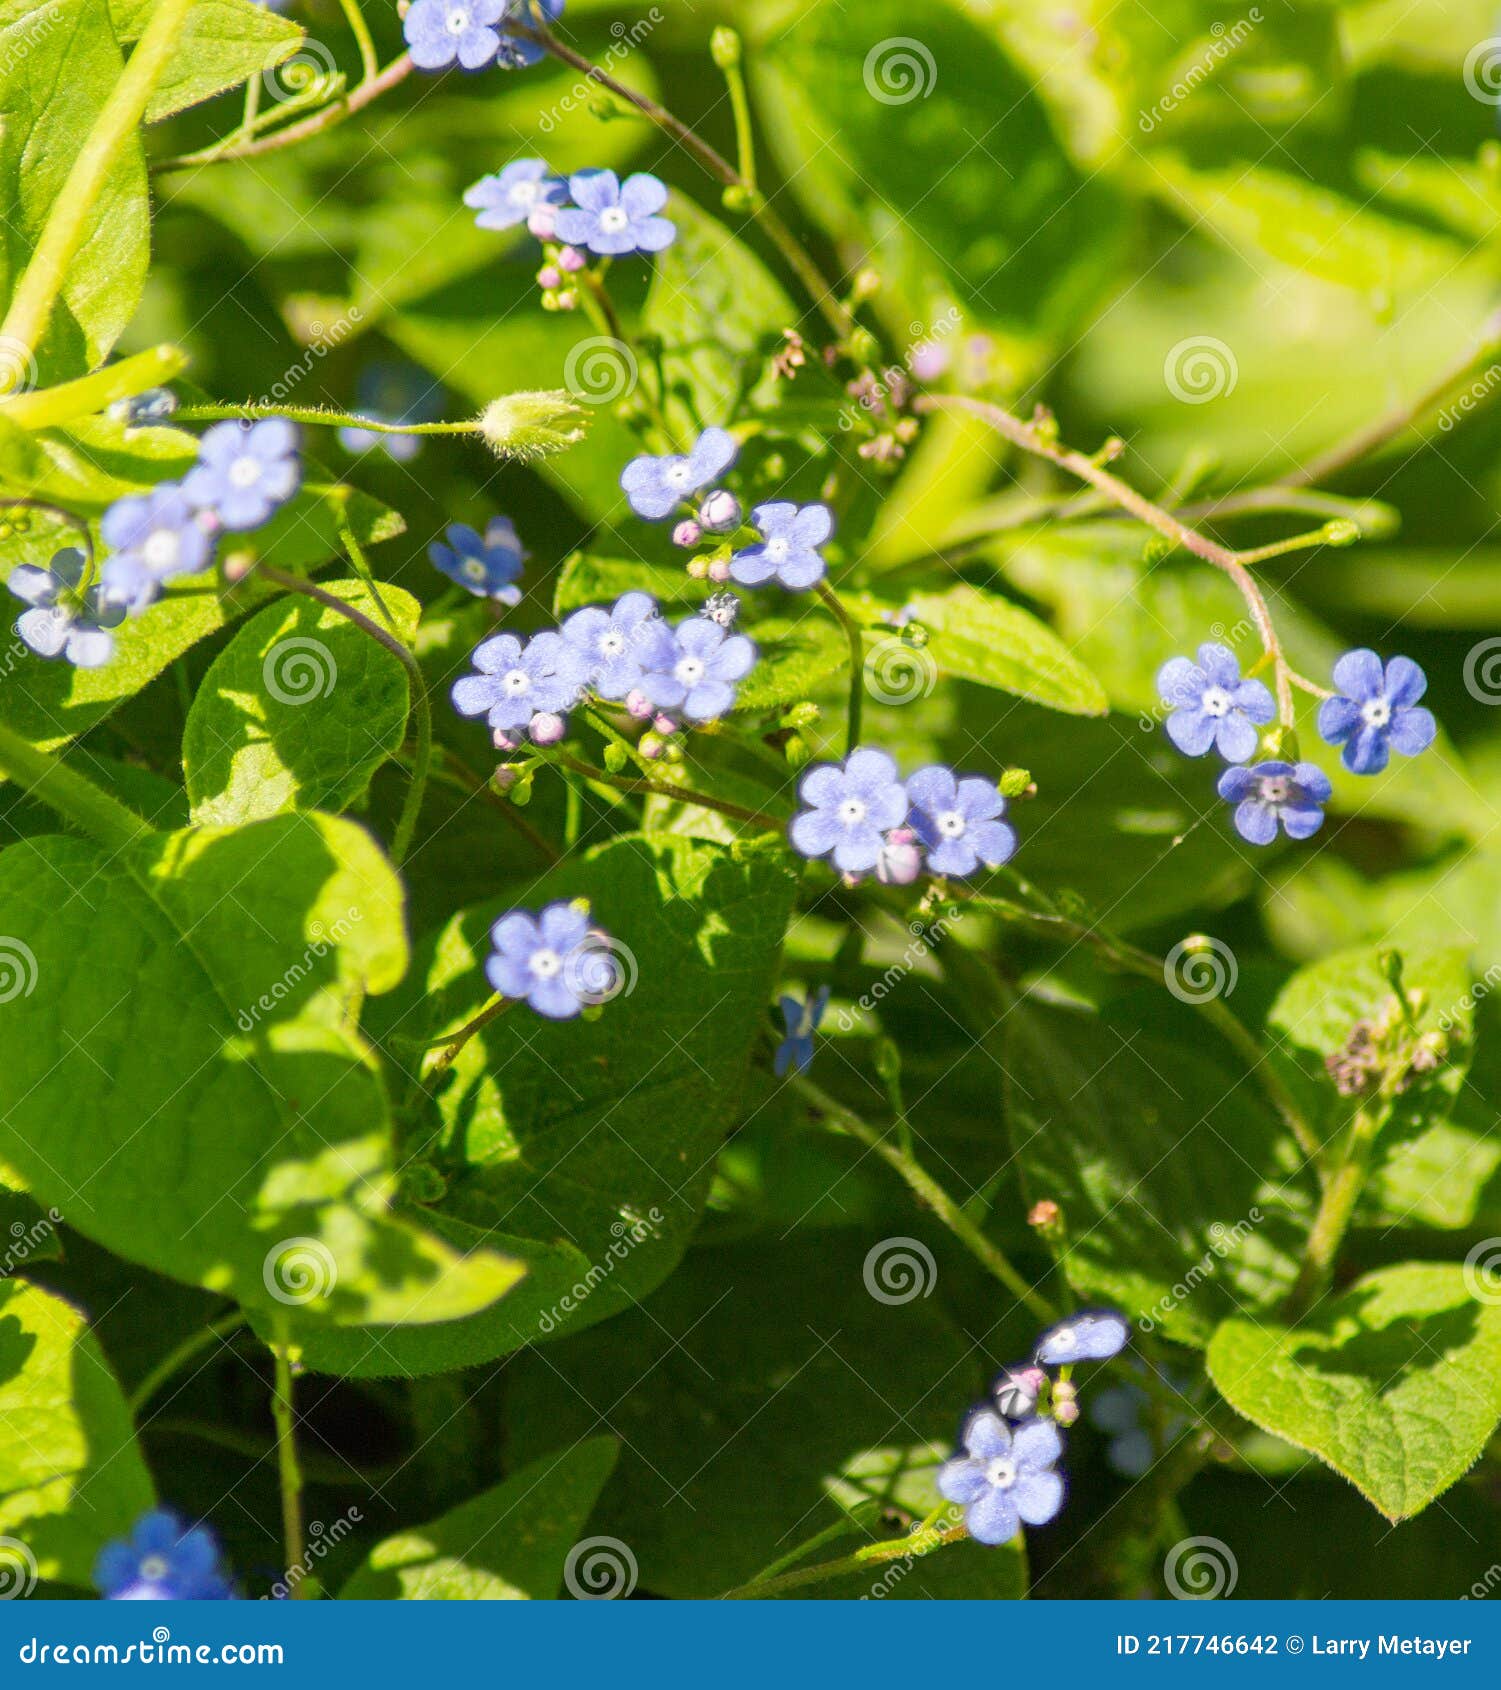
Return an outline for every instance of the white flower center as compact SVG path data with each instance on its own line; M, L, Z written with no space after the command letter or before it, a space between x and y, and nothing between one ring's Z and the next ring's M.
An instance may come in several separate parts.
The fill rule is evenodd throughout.
M1015 1481L1017 1474L1016 1463L1008 1456L998 1456L987 1463L985 1475L988 1484L1000 1488L1009 1488Z
M1264 777L1260 784L1260 796L1264 802L1275 805L1285 803L1292 793L1292 782L1286 777Z
M515 697L522 695L530 688L531 679L527 672L518 668L507 672L503 678L502 683L503 690L508 694Z
M690 687L695 686L703 677L705 670L703 660L689 656L680 659L675 666L674 673L677 679L684 685Z
M520 206L532 206L537 199L540 189L540 184L536 181L524 181L514 185L511 190L511 199Z
M231 463L227 477L231 485L240 488L247 488L255 484L261 477L263 467L259 459L249 455L241 455Z
M951 810L939 814L935 819L935 825L941 836L947 839L955 839L961 837L966 829L966 818L961 812Z
M602 656L613 658L620 655L624 652L626 644L624 635L612 627L601 638L599 642L599 650Z
M158 1555L150 1555L143 1558L139 1564L139 1572L142 1579L151 1582L159 1582L167 1576L170 1570L169 1564L165 1558Z
M172 529L157 529L152 531L142 546L141 555L148 568L154 570L164 570L170 568L177 561L181 547L180 535Z
M463 6L453 6L447 13L445 19L445 28L450 35L457 36L466 32L470 26L470 13L468 8Z
M463 562L461 571L466 579L477 584L484 582L487 578L487 570L485 564L478 558L470 557Z
M789 542L783 537L778 536L767 541L765 548L767 558L773 563L779 565L786 560L790 549Z
M556 977L562 970L562 959L557 951L549 947L542 947L532 953L528 965L534 976L544 980Z
M630 219L628 214L621 206L611 206L599 213L599 222L602 230L612 234L621 233L629 227Z
M686 460L680 460L668 467L665 473L665 478L674 488L683 489L688 488L691 482L691 469ZM605 221L602 216L601 222Z
M867 816L867 805L859 798L847 798L840 803L837 813L841 823L847 827L852 827L862 822Z
M1229 713L1233 702L1229 693L1223 688L1216 686L1210 686L1203 693L1201 703L1204 713L1215 718L1221 718Z
M1363 704L1361 710L1362 719L1368 727L1379 728L1386 726L1391 720L1392 711L1390 703L1383 696L1369 700Z

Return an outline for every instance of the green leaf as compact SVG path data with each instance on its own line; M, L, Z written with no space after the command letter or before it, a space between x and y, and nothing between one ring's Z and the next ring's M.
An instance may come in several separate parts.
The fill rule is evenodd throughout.
M547 1023L522 1004L489 1024L456 1057L436 1098L451 1158L443 1166L448 1194L424 1219L460 1251L492 1247L527 1263L528 1281L505 1301L475 1319L429 1330L316 1337L305 1349L309 1366L342 1373L423 1373L470 1365L623 1311L658 1285L675 1268L700 1217L720 1143L738 1118L750 1053L760 1040L796 876L779 848L730 849L669 836L627 835L525 887L526 908L560 897L588 897L594 918L615 942L625 989L588 1022ZM483 968L493 921L519 900L513 897L460 913L445 930L414 994L426 1007L398 998L390 1007L399 1036L433 1038L468 1021L490 998Z
M0 1444L0 1535L21 1540L41 1578L87 1588L96 1556L109 1540L122 1536L154 1502L153 1486L139 1449L127 1405L84 1316L61 1298L17 1279L0 1280L0 1420L7 1432ZM8 1578L31 1569L18 1569L9 1550L5 1558ZM11 1588L8 1595L24 1595L27 1590Z
M737 689L735 711L767 710L812 697L826 690L835 677L847 671L850 658L849 643L843 629L821 610L810 610L798 617L769 617L737 628L752 637L760 653L755 666Z
M604 1409L624 1437L620 1463L592 1521L592 1530L619 1538L639 1564L640 1588L663 1597L705 1598L742 1583L862 1502L874 1501L919 1518L940 1503L932 1475L952 1446L957 1404L972 1401L980 1381L975 1356L943 1307L943 1280L900 1304L869 1296L867 1256L884 1245L880 1233L834 1231L782 1241L771 1239L695 1250L687 1266L642 1308L541 1354L519 1358L508 1372L508 1427L522 1459L595 1428ZM1019 1595L1026 1567L1019 1544L948 1564L968 1585L960 1592L937 1571L953 1551L917 1560L896 1584L908 1595ZM835 1595L887 1594L889 1568L875 1566L827 1591ZM856 1528L809 1558L830 1559L897 1534ZM824 1595L817 1584L795 1594Z
M390 651L337 612L306 598L290 595L254 616L212 663L190 707L183 740L183 769L195 824L235 825L291 810L345 810L362 800L375 770L401 747L410 706L408 670ZM393 618L393 636L409 645L414 639L421 606L402 589L381 585L376 597L359 581L324 583L324 589L384 627L383 608Z
M252 0L198 0L191 11L166 73L158 83L146 108L145 122L155 122L249 80L289 58L307 38L300 26ZM135 40L145 28L157 0L110 0L118 38L123 42ZM308 62L320 74L332 69L332 59L325 59L320 48Z
M0 299L9 300L99 112L121 74L122 60L105 0L51 0L0 30L0 109L6 116L0 135ZM149 221L145 164L138 136L125 144L89 214L84 237L70 264L48 331L36 352L36 378L43 383L80 376L101 363L134 314L141 295L149 257Z
M1293 1329L1263 1320L1231 1318L1218 1327L1208 1348L1208 1366L1215 1385L1241 1416L1328 1462L1393 1522L1417 1514L1458 1480L1477 1459L1501 1419L1501 1303L1478 1296L1467 1270L1458 1266L1409 1263L1368 1274Z
M1035 1007L1012 1012L1007 1023L1008 1119L1029 1198L1058 1201L1070 1232L1064 1272L1082 1300L1102 1300L1175 1341L1202 1346L1218 1320L1232 1311L1270 1307L1289 1289L1297 1274L1312 1181L1253 1077L1235 1069L1236 1057L1184 1009L1168 1009L1160 991L1138 1001L1153 1024L1143 1027L1077 1011Z
M555 587L553 611L559 618L578 608L600 604L608 605L627 591L647 591L665 607L688 609L702 604L706 590L704 584L687 575L683 567L576 553L565 562Z
M568 1556L615 1465L619 1444L611 1437L596 1437L559 1453L538 1458L499 1485L474 1496L429 1525L392 1534L376 1547L338 1593L343 1600L549 1600L559 1596Z
M942 673L997 689L1070 714L1101 715L1109 708L1106 695L1098 680L1051 629L1030 613L1002 597L961 584L939 592L910 594L904 608L931 634L927 650Z
M385 1098L369 1051L348 1018L350 1001L392 989L406 965L401 886L373 841L354 824L326 817L288 816L233 830L203 829L155 837L113 855L82 839L29 839L0 853L0 929L32 953L36 988L8 1005L0 1027L0 1154L16 1166L39 1202L58 1206L70 1224L123 1257L254 1306L309 1320L446 1320L487 1305L513 1282L519 1270L484 1250L465 1263L420 1232L387 1217L394 1182ZM80 1036L90 1061L78 1066Z

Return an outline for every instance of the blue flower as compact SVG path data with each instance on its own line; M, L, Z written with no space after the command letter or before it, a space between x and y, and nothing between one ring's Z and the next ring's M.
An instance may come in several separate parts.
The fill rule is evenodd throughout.
M414 65L425 70L442 70L457 61L465 70L475 71L495 60L502 43L496 27L506 12L506 0L415 0L404 20L404 34Z
M999 819L1007 805L996 784L980 777L960 778L944 765L931 765L915 772L905 784L911 807L910 823L928 849L928 867L932 873L960 877L972 873L982 862L989 867L1000 866L1014 854L1018 842L1014 828Z
M589 668L592 688L605 700L623 700L642 680L648 646L653 644L658 607L652 596L640 591L624 594L609 611L596 605L576 611L564 621L560 630L563 638L576 649Z
M466 190L463 196L465 205L478 210L474 221L478 227L491 230L504 230L527 222L535 209L542 204L560 204L566 199L567 185L562 179L551 175L544 160L526 157L509 163L499 173L486 176Z
M1185 657L1175 657L1161 667L1156 681L1163 701L1175 708L1164 725L1175 746L1187 756L1201 756L1213 746L1228 763L1244 763L1255 753L1258 741L1257 727L1270 723L1276 714L1271 692L1259 681L1242 679L1236 656L1223 645L1208 642L1198 647L1198 664Z
M810 807L795 816L790 828L791 842L800 853L813 859L832 855L835 865L845 873L865 873L876 866L889 830L901 826L907 815L908 799L893 761L884 751L862 746L851 752L844 764L822 764L805 773L799 786L800 799Z
M756 646L745 636L728 634L723 626L699 616L689 616L670 630L664 622L646 623L641 640L642 671L639 686L653 705L695 721L707 721L721 716L733 706L737 683L750 671L757 658Z
M569 190L575 205L558 212L555 228L559 240L601 255L617 256L635 252L660 252L674 241L677 229L671 221L658 215L668 197L666 186L650 173L633 173L622 185L613 169L576 171L569 179Z
M507 0L498 63L505 68L512 69L534 65L546 56L544 49L534 43L514 36L506 29L505 24L514 21L529 25L533 22L529 0ZM546 22L550 24L563 14L565 0L540 0L540 7Z
M1393 657L1384 667L1376 652L1362 648L1345 653L1335 664L1332 676L1339 695L1322 701L1317 718L1318 731L1327 744L1343 746L1342 759L1346 768L1359 775L1375 775L1387 766L1391 747L1406 755L1416 755L1433 744L1437 727L1431 711L1417 706L1428 685L1422 667L1404 656Z
M734 437L721 427L706 428L688 455L640 456L632 460L622 473L621 483L633 511L643 518L656 521L669 516L677 505L724 473L734 461L738 450Z
M474 528L464 524L451 524L446 531L447 544L432 542L429 547L429 558L438 570L476 597L487 597L514 607L523 595L516 585L527 557L512 521L502 515L491 519L482 537Z
M138 1521L128 1539L107 1545L97 1557L93 1581L105 1600L228 1600L234 1593L219 1563L219 1553L212 1535L205 1527L188 1528L169 1510L152 1510Z
M938 1471L937 1486L944 1498L965 1508L965 1525L975 1542L996 1546L1014 1539L1022 1523L1041 1525L1054 1518L1063 1504L1063 1478L1053 1468L1062 1455L1063 1442L1056 1426L1047 1420L1027 1420L1013 1429L992 1410L982 1407L971 1412L959 1437L964 1454L947 1461Z
M102 568L102 597L110 603L138 613L158 597L163 583L177 576L195 574L208 565L213 543L181 487L175 483L162 483L148 495L131 495L114 502L100 520L100 535L113 552Z
M487 977L495 992L507 998L526 1000L536 1012L553 1020L576 1017L584 1003L614 995L598 964L608 956L607 942L591 927L587 907L561 901L547 905L536 917L522 909L510 912L495 923L490 934L495 949L486 966Z
M589 682L588 668L575 649L554 632L543 632L524 643L512 634L499 634L479 644L470 658L479 673L461 678L453 686L451 696L455 709L463 716L487 715L490 728L507 732L528 726L534 714L564 712L572 706Z
M1038 1340L1034 1359L1039 1364L1047 1366L1090 1360L1104 1360L1116 1355L1129 1342L1130 1330L1124 1317L1112 1311L1092 1311L1075 1315L1059 1323L1042 1334Z
M301 479L297 428L285 418L271 418L248 425L234 420L219 423L207 431L200 443L197 464L184 479L183 492L195 507L211 513L225 530L244 531L260 527L296 491Z
M45 658L61 657L77 668L98 668L109 662L115 646L110 631L124 619L124 609L103 600L97 585L80 591L86 565L84 554L73 547L56 552L48 569L21 564L12 571L8 584L10 591L29 606L17 619L14 631L31 650Z
M1219 796L1236 805L1233 824L1244 839L1256 845L1268 845L1275 839L1279 822L1289 837L1300 841L1313 835L1324 822L1323 807L1332 795L1332 786L1326 774L1314 764L1271 760L1248 767L1226 768L1218 783Z
M775 1054L774 1069L777 1076L785 1075L790 1068L800 1073L808 1070L812 1066L814 1046L813 1035L820 1024L830 998L830 987L824 986L813 992L805 1004L790 994L781 995L779 1002L786 1032Z
M819 503L801 507L791 502L773 502L754 508L751 521L764 537L761 542L735 553L730 562L731 577L740 584L756 587L774 578L788 590L806 590L825 577L826 563L817 548L828 540L833 530L833 517L828 507Z

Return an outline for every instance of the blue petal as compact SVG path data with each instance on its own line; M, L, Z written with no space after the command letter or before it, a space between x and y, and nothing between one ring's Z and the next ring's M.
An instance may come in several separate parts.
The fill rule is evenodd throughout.
M1009 1493L999 1488L992 1487L967 1508L966 1523L971 1536L979 1543L994 1546L1011 1541L1017 1534L1020 1524L1018 1513Z

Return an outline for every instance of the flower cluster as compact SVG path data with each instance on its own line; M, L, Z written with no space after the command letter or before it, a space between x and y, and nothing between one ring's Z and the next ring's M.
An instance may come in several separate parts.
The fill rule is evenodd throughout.
M515 34L513 26L530 22L530 0L416 0L405 16L403 30L413 63L419 68L432 71L447 69L456 63L469 72L494 64L511 69L533 65L541 60L544 50L534 42ZM564 0L538 0L547 22L555 21L564 11Z
M552 902L536 914L516 909L499 918L490 932L494 949L486 965L486 975L495 992L505 998L526 1001L536 1013L554 1020L573 1019L587 1005L604 1003L621 989L620 967L607 934L591 925L588 901Z
M221 1566L218 1548L211 1533L204 1527L187 1527L173 1512L159 1509L147 1513L137 1523L128 1539L111 1543L101 1551L94 1568L94 1584L105 1600L229 1600L235 1595L228 1576Z
M12 572L8 585L28 606L15 623L17 634L36 654L92 669L108 662L113 653L112 632L128 614L139 614L157 601L166 582L207 568L220 531L243 532L262 526L297 489L301 479L297 429L282 417L250 423L227 421L210 428L200 442L197 461L181 482L160 482L150 493L126 496L111 504L100 519L100 535L109 551L96 582L84 554L70 548L56 554L47 568L23 564Z
M1273 722L1277 711L1270 692L1260 681L1244 678L1230 649L1213 642L1199 646L1196 661L1178 656L1164 664L1157 677L1158 691L1170 711L1165 725L1169 738L1183 754L1198 757L1213 749L1231 766L1221 774L1216 791L1234 807L1234 826L1253 845L1271 844L1280 830L1295 841L1309 838L1320 829L1333 786L1326 773L1316 764L1281 755L1252 762L1260 744L1260 730ZM1334 693L1324 697L1316 719L1320 735L1330 746L1343 746L1343 765L1357 775L1373 775L1386 768L1392 748L1412 756L1431 746L1437 731L1432 713L1417 705L1427 687L1423 670L1408 658L1397 656L1384 666L1375 652L1360 648L1343 655L1333 667ZM1287 750L1291 735L1283 734L1278 750Z
M1076 1314L1040 1335L1031 1363L1003 1370L992 1384L991 1402L971 1408L959 1430L959 1452L940 1468L936 1482L941 1495L965 1510L965 1523L971 1537L982 1544L999 1545L1014 1539L1022 1524L1042 1525L1056 1517L1064 1501L1064 1481L1055 1468L1065 1448L1058 1427L1073 1425L1079 1417L1076 1387L1064 1376L1054 1381L1045 1369L1110 1358L1124 1348L1130 1333L1125 1318L1109 1310Z
M798 791L805 808L796 815L789 830L792 844L804 857L829 858L843 874L857 876L873 871L883 883L910 884L925 869L936 876L964 877L981 866L998 867L1014 854L1018 838L1005 820L1006 801L995 783L982 777L960 777L943 764L923 767L903 782L892 757L877 748L857 747L842 764L822 763L805 772Z
M756 662L756 646L745 636L731 634L724 622L714 615L689 616L673 626L665 621L654 598L643 592L628 592L611 607L591 606L572 613L558 629L541 632L524 641L514 634L496 634L476 648L470 659L478 673L461 678L452 689L452 702L462 716L485 716L501 749L514 749L524 731L538 744L554 744L566 733L566 714L590 691L605 701L624 703L630 714L641 720L654 718L658 733L674 733L683 720L705 722L723 715L734 703L737 686Z

